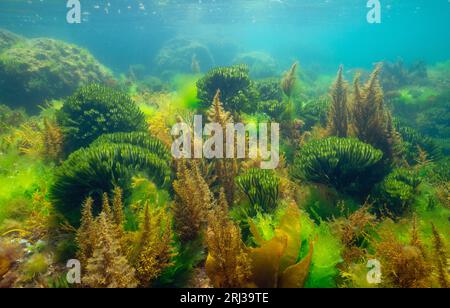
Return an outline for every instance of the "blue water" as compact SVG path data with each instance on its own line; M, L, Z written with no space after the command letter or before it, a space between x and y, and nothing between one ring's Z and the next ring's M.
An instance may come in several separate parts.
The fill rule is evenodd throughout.
M129 65L138 63L152 65L152 60L164 42L175 37L194 38L201 42L220 41L235 45L242 51L260 50L270 53L284 65L298 59L304 67L312 66L335 70L338 64L344 64L348 67L369 67L375 62L400 58L407 62L424 59L428 64L450 59L450 0L381 0L382 24L369 24L366 19L367 11L366 0L175 0L82 0L83 22L72 26L66 22L66 0L1 0L0 5L0 27L30 37L46 36L61 39L87 48L102 62L118 72L126 70ZM216 64L227 64L227 49L216 53Z

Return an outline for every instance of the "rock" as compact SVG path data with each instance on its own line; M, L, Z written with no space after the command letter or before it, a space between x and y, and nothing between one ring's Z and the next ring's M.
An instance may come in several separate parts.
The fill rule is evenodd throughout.
M0 52L13 46L22 41L25 39L13 33L3 29L0 29Z
M0 54L0 101L15 108L24 107L30 112L38 111L38 105L42 104L47 100L58 99L69 95L82 85L93 83L106 83L112 79L112 75L107 68L102 65L86 50L64 42L45 38L26 40L21 43L4 50Z
M155 64L158 72L167 74L182 73L193 73L193 63L197 62L201 72L203 72L208 70L214 66L214 59L208 47L194 40L177 38L177 39L169 40L160 50L155 59Z
M277 75L278 66L276 61L270 54L263 52L257 51L253 51L255 52L250 52L238 54L233 61L233 63L238 64L245 64L249 66L250 72L251 77L259 79L264 78L272 77Z

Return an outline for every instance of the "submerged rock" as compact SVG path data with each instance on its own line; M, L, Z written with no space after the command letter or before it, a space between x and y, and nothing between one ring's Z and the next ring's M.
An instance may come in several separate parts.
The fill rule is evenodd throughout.
M22 41L25 39L13 33L6 30L0 29L0 52L1 52L6 49L11 47Z
M174 39L168 41L160 50L155 59L155 64L159 72L167 74L174 73L197 73L201 71L206 71L214 66L214 59L208 47L194 40L184 39Z
M237 55L233 61L233 63L238 64L245 64L249 66L250 72L251 77L259 79L260 78L266 78L274 76L277 76L278 66L276 61L270 54L263 52L257 51L252 52L242 53Z
M34 112L45 100L56 99L69 95L80 86L91 83L104 83L112 80L112 75L107 68L101 64L86 50L76 46L52 39L38 38L24 41L0 52L0 100L13 107L24 106L29 112Z

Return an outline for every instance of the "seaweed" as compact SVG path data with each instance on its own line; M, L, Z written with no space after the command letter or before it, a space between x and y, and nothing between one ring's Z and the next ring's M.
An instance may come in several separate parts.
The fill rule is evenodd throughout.
M448 288L448 262L446 250L443 242L439 233L434 224L432 224L433 241L434 255L434 259L436 267L438 273L438 277L439 283L442 288Z
M0 134L6 133L14 127L16 127L24 122L25 122L26 118L27 118L26 113L22 110L18 110L12 109L9 107L5 105L0 105Z
M58 122L64 134L65 142L65 152L68 154L82 147L86 147L103 134L122 132L146 131L147 127L144 115L127 95L119 91L97 84L92 84L81 88L66 100L62 108L57 114Z
M315 125L319 125L325 127L327 126L328 117L330 106L330 100L328 96L322 96L316 99L312 99L307 101L302 104L300 112L300 118L304 123L303 129L307 131L311 130Z
M279 80L275 78L267 78L265 79L259 80L255 82L255 86L258 92L260 101L273 101L271 100L282 101L283 99L283 93Z
M77 225L79 220L79 206L84 199L91 195L95 202L94 211L98 212L99 204L103 194L112 192L115 186L123 187L126 196L128 196L132 177L136 175L141 174L151 179L161 187L168 187L171 177L170 161L163 159L169 155L167 149L164 153L164 147L159 141L148 136L145 142L139 143L142 136L140 132L121 135L104 137L90 147L81 149L73 153L69 157L55 172L55 181L50 190L51 199L57 209L73 224ZM113 141L120 139L120 144ZM112 142L108 142L109 138Z
M268 115L273 119L280 120L282 115L286 108L286 104L283 100L283 92L281 88L279 80L272 78L273 79L269 79L258 80L255 84L258 94L257 112L264 113Z
M395 133L394 128L390 122L391 118L384 104L384 95L378 77L382 69L382 65L377 65L363 88L361 88L359 75L356 76L354 83L352 109L352 127L354 135L360 140L373 146L383 151L385 160L392 161L394 157L394 137Z
M343 66L340 66L338 73L337 78L332 88L331 93L331 99L332 103L330 108L328 128L330 135L340 137L348 137L348 129L349 115L347 99L347 85L343 77Z
M22 254L20 247L17 243L14 243L9 241L5 238L1 238L0 241L0 278L4 278L2 277L10 270L13 265L19 258Z
M37 113L39 104L51 99L58 99L69 95L79 87L92 83L106 83L113 79L110 71L96 60L88 51L61 41L45 38L39 38L29 40L21 39L16 43L1 51L0 57L0 99L14 106L22 106L32 113ZM5 47L4 40L1 44Z
M171 218L165 209L154 209L150 214L150 205L147 203L144 209L144 215L141 230L138 239L138 243L132 256L133 263L136 269L136 276L139 281L141 286L149 286L153 281L159 277L164 270L172 265L172 259L175 255L172 245L173 241L173 233L171 227Z
M195 161L190 165L186 162L182 161L178 163L177 178L173 183L174 190L176 194L175 203L173 209L175 224L175 229L182 242L186 242L194 240L202 234L206 225L207 212L212 206L212 202L213 198L208 186L200 173L198 165Z
M283 92L289 99L293 95L295 88L297 80L297 76L298 62L294 62L291 67L284 75L281 81L281 87L283 91Z
M216 287L236 287L283 288L296 288L303 287L307 279L313 253L313 243L310 241L305 255L301 255L302 247L300 228L300 213L296 205L291 205L287 209L274 231L274 236L268 239L264 239L254 222L249 223L253 237L258 247L248 247L243 244L240 238L239 228L230 221L225 206L221 206L221 212L210 219L215 223L209 238L210 247L215 247L207 258L207 272ZM220 203L225 202L222 194ZM222 246L225 249L217 249Z
M274 232L274 236L267 240L262 237L255 225L251 223L251 231L258 247L253 248L249 248L249 256L251 260L251 266L252 270L251 281L256 287L263 288L300 288L304 286L309 274L314 248L313 239L310 239L306 249L305 255L301 255L302 248L301 233L300 212L296 205L290 204L286 210Z
M48 160L57 162L59 163L61 161L63 152L63 134L60 127L56 123L45 118L44 120L43 141L43 154Z
M8 105L0 105L0 287L71 287L65 278L66 260L80 259L83 281L78 287L215 287L222 288L435 287L448 288L447 232L449 219L448 116L448 62L429 67L419 62L407 68L401 62L378 64L371 73L354 69L323 74L321 66L311 65L301 72L297 61L282 76L278 76L277 60L261 52L233 50L223 42L213 41L215 59L208 46L191 39L168 40L157 51L154 66L146 62L125 66L118 81L86 50L51 39L28 40L0 30L0 100ZM224 136L227 124L238 122L251 126L274 121L282 126L280 162L276 170L260 170L261 157L250 158L174 159L169 151L174 139L169 130L175 123L186 122L189 126L195 114L202 114L208 122L221 124ZM376 259L381 263L382 281L374 285L368 278L367 262ZM217 59L222 65L239 62L249 64L212 68ZM356 72L352 85L346 82L348 72Z
M276 176L272 170L264 170L252 168L244 174L237 177L236 182L238 186L247 197L254 209L253 212L260 210L264 212L270 212L276 207L280 193L280 179Z
M409 165L415 165L419 162L417 160L419 156L421 151L425 152L428 160L432 161L436 161L440 160L443 156L442 148L433 140L431 138L424 135L414 129L413 128L401 125L398 125L397 129L401 137L402 141L403 151L405 158Z
M251 273L251 266L249 257L246 248L241 239L241 235L239 227L231 221L228 215L228 206L223 189L220 194L218 202L208 216L208 226L206 240L208 248L208 255L205 266L206 272L214 287L219 288L227 288L245 287L249 285L249 280Z
M416 232L415 228L412 229L412 240L410 244L405 244L398 240L392 231L381 234L381 239L376 245L376 255L381 262L383 270L383 285L386 287L411 288L423 288L432 286L431 273L431 268L426 256L424 255L420 244L414 240Z
M214 166L213 174L211 176L215 178L216 185L212 185L217 191L217 187L222 187L225 191L228 204L232 206L234 204L235 188L235 178L238 172L239 167L236 159L224 157L215 159L210 163ZM216 123L220 124L223 130L223 136L227 136L226 130L227 124L233 122L233 117L225 110L221 101L221 91L218 89L214 97L212 105L207 112L208 120L211 123ZM223 149L226 149L225 138L224 141ZM219 192L220 188L218 188Z
M325 184L344 192L363 193L375 183L378 177L379 163L383 155L381 151L356 139L346 138L329 137L329 138L311 141L303 146L297 154L290 174L296 179Z
M375 190L373 196L375 201L375 205L378 211L386 215L396 217L400 216L410 209L417 194L417 189L421 181L421 179L414 170L410 170L403 168L398 168L393 171L379 184L374 188Z
M252 104L257 100L258 94L255 88L254 82L250 78L248 68L244 65L237 65L229 67L221 67L212 69L202 78L197 82L198 96L204 106L209 106L213 101L218 89L221 91L223 105L225 109L235 114L239 112L252 112Z
M337 223L341 240L344 247L343 256L345 262L349 264L363 260L367 253L367 245L371 239L371 234L374 230L376 225L376 216L370 213L371 205L365 204L346 218L342 220L338 220Z
M93 249L92 256L88 258L83 279L83 284L92 288L132 288L137 286L137 282L135 276L135 270L130 266L128 261L121 251L120 241L115 236L113 223L108 218L106 213L102 212L97 218L93 226L95 235L95 240L93 244Z

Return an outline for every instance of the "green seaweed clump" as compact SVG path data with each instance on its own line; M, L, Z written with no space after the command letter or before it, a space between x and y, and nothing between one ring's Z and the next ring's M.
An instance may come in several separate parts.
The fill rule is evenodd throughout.
M249 76L249 70L247 66L243 65L237 65L229 67L221 67L210 70L204 77L197 82L198 93L198 97L203 103L208 105L213 101L218 89L221 91L221 100L225 109L234 112L253 112L251 104L257 99L258 95L253 82Z
M375 188L376 204L378 211L381 213L396 217L401 215L412 206L417 192L417 188L421 182L421 181L414 170L410 170L403 168L398 168L392 172Z
M327 185L335 188L340 191L351 192L360 192L365 190L376 177L375 171L377 164L383 158L383 153L369 145L352 138L343 138L332 137L323 139L311 141L301 148L296 157L294 163L292 170L292 175L294 178Z
M327 123L328 115L330 107L330 99L325 95L316 99L312 99L305 102L301 107L300 114L300 118L304 123L304 130L311 130L315 125L319 124L323 127L325 127Z
M398 59L396 62L392 62L386 61L383 62L383 69L382 73L380 77L383 87L388 90L392 90L400 88L408 85L417 84L423 84L427 82L428 78L427 65L422 61L417 61L409 66L405 65L402 59Z
M45 255L38 253L40 254L35 254L29 259L28 260L26 264L24 264L23 273L23 278L27 281L31 280L37 277L37 276L46 272L48 268L48 261Z
M278 201L280 190L279 192L280 181L279 177L276 176L273 171L269 170L256 169L252 168L246 173L236 178L237 185L244 193L248 198L253 208L258 208L265 212L272 211L276 206Z
M256 82L255 85L259 95L259 100L257 106L257 111L269 115L273 119L280 119L283 113L286 109L286 105L283 101L283 92L281 88L279 80L271 78L266 79L262 80Z
M420 151L424 151L426 154L428 160L435 161L440 160L443 156L442 148L432 139L430 137L423 135L410 127L400 126L398 129L402 139L403 152L408 163L411 165L418 163L418 159L420 155Z
M259 215L251 221L254 227L264 240L269 240L273 238L277 235L277 228L289 230L292 236L289 240L288 246L297 242L300 245L299 258L305 257L308 253L308 243L313 244L314 247L308 270L308 274L303 286L306 288L327 288L336 287L336 279L339 274L338 266L342 261L342 256L343 246L340 241L339 237L334 234L332 229L329 224L324 223L317 225L313 222L309 216L297 209L292 209L290 204L286 209L284 206L278 208L274 215ZM296 229L299 233L295 233Z
M87 146L103 134L122 132L146 131L146 127L145 116L127 95L119 91L97 84L92 84L81 88L66 100L63 107L58 114L58 121L65 134L65 151L69 153L83 147Z
M259 94L259 97L260 101L268 101L272 100L281 101L283 100L283 92L278 79L274 78L266 78L268 79L258 80L255 84L256 88Z
M418 113L416 119L417 126L420 131L425 134L438 138L447 138L450 134L450 107L449 105L450 91L447 91L435 98L431 103L425 104L426 108L422 108Z
M159 187L164 187L169 183L171 175L170 160L166 159L171 155L158 140L152 138L144 133L134 132L129 134L107 135L102 137L87 148L83 148L73 153L69 157L55 172L55 181L50 191L51 199L57 210L64 214L71 224L78 225L80 217L80 206L87 197L92 197L95 202L95 210L98 214L103 193L109 193L117 186L124 188L125 197L128 195L133 175L140 175L148 178L155 182Z
M6 102L12 106L22 106L31 112L37 112L39 104L43 104L45 100L58 99L69 95L81 86L92 83L105 83L112 80L112 74L87 51L76 46L52 39L40 38L39 39L23 40L0 52L0 100Z

